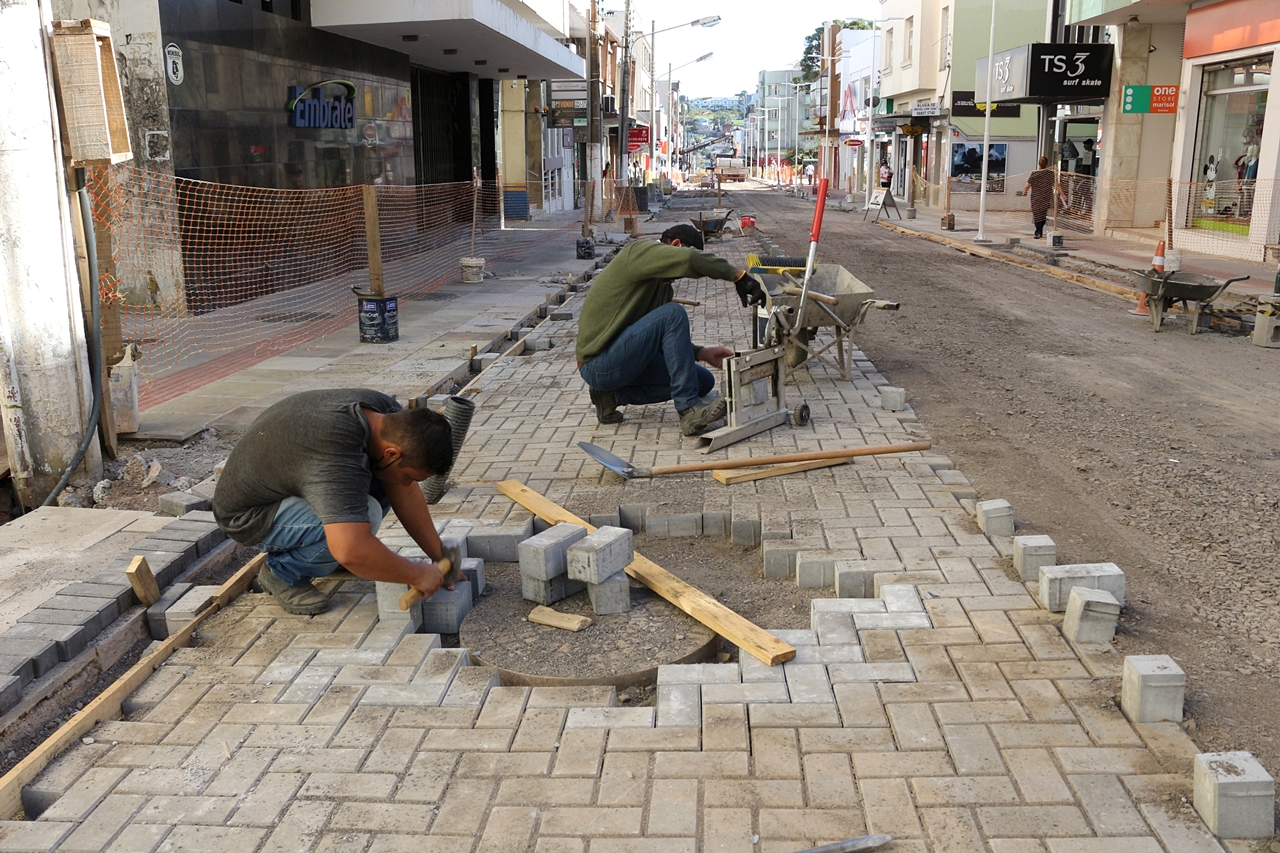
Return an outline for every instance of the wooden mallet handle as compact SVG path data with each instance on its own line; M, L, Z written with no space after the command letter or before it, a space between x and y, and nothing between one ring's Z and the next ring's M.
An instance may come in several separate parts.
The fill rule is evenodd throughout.
M809 290L807 298L830 305L834 305L838 304L838 299L829 295L816 292L813 289ZM793 286L783 287L783 292L788 295L798 296L802 294L802 289Z
M417 588L411 587L399 598L399 609L403 611L407 610L417 601L426 596ZM437 564L441 573L443 582L444 576L448 574L452 564L450 559L446 557L441 559Z

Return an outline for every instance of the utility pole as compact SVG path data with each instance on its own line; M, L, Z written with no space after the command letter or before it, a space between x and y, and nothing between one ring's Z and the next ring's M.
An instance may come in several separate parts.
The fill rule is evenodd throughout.
M625 167L628 161L629 102L630 42L630 22L631 0L626 0L624 5L623 36L623 60L620 72L618 108L619 113L618 126L618 144L616 154L615 180L621 182L626 180L628 186L630 181L623 177L627 174Z
M655 54L656 22L651 20L651 36L649 46L649 75L651 92L649 118L650 129L649 136L649 166L656 174L656 137L658 125L656 114L656 102Z
M89 418L89 371L70 222L70 211L53 90L48 37L51 27L48 4L37 0L9 0L0 5L0 90L6 93L0 100L0 353L0 406L11 474L24 505L37 506L49 494L75 456ZM92 477L101 475L101 457L94 441L84 464Z
M602 185L603 150L602 143L602 126L600 98L602 57L597 56L596 33L598 22L597 0L591 0L587 37L585 41L588 106L588 124L586 132L587 142L584 147L587 174L595 187L591 203L594 210L603 212L604 189ZM584 220L583 237L587 236L590 224Z

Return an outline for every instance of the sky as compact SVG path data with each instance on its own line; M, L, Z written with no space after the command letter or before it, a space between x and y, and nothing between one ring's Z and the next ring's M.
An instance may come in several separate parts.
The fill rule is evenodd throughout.
M825 21L860 17L870 19L881 9L878 0L802 0L793 6L777 0L739 0L718 3L683 0L632 0L633 21L648 33L652 20L660 30L702 17L720 15L723 21L710 28L683 27L656 36L655 70L659 80L665 79L668 63L676 68L712 50L714 57L673 72L672 77L681 82L681 92L689 97L730 96L745 90L754 92L760 70L780 70L790 67L801 58L805 37ZM599 8L623 10L624 0L599 0Z

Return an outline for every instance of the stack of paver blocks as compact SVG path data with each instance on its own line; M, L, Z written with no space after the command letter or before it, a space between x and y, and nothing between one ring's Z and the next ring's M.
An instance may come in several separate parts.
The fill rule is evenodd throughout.
M430 598L417 600L406 611L399 610L399 599L409 588L407 584L375 582L380 621L392 624L409 623L409 632L420 631L439 634L457 634L464 619L469 613L478 595L469 577L456 583L453 591L441 586ZM462 538L441 537L446 549L457 551L461 555L464 577L468 561L468 541ZM423 559L427 557L417 546L405 546L398 549L399 555L411 559ZM477 582L483 583L483 561L480 560Z
M627 612L631 610L630 585L624 568L634 560L631 531L627 528L604 526L570 546L567 551L567 572L570 580L586 583L594 613L601 615Z
M541 605L550 605L585 589L585 583L570 580L567 574L568 563L567 552L570 547L587 536L587 529L578 525L560 523L519 543L518 550L523 598Z

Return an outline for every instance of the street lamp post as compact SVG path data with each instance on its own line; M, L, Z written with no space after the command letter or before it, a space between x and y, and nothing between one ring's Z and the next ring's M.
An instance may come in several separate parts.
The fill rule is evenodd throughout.
M996 27L996 0L992 0L989 46L987 57L986 98L984 124L983 159L982 164L978 228L978 233L974 240L975 244L991 242L985 236L985 219L988 185L990 154L990 136L992 112L994 76L994 50Z
M705 61L713 57L715 52L709 52L691 61L678 66L673 69L669 63L668 73L666 76L669 97L672 97L673 103L678 106L678 100L674 99L672 88L672 76L674 70L680 70L690 65ZM673 136L678 137L673 141L678 142L679 131L673 124ZM675 163L673 146L673 150L669 157L669 163ZM670 112L675 112L674 106ZM652 133L651 135L651 146L652 144Z
M651 168L656 164L656 78L655 74L656 42L656 34L686 27L708 27L717 25L722 19L719 15L698 18L688 23L657 30L655 22L651 21L651 28L649 49L650 55L650 61L649 65L651 88L649 154Z
M781 104L788 99L777 96L767 96L765 100L774 100L779 102L779 106L771 108L765 108L765 111L777 111L777 115L775 124L777 128L777 145L776 184L777 188L781 189L781 151L783 119L782 118L782 108Z

